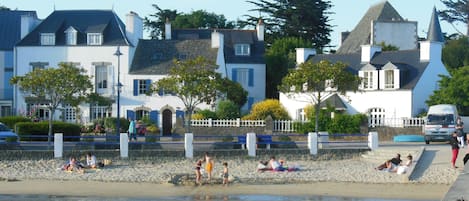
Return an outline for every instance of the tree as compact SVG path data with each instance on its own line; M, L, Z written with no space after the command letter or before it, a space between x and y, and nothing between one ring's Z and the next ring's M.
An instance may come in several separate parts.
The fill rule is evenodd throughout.
M266 99L266 100L256 103L252 106L251 113L243 117L243 119L254 120L263 120L270 116L275 120L286 120L290 119L288 113L285 108L281 105L279 101L275 99Z
M31 97L40 99L46 102L49 112L50 110L49 121L48 142L52 141L51 140L53 124L52 123L53 117L58 107L65 104L69 104L76 105L85 100L87 94L91 91L93 86L89 76L85 75L85 70L74 66L73 64L61 63L58 68L36 69L22 76L15 76L10 81L11 84L18 85L20 90Z
M222 93L226 95L226 98L234 103L238 106L238 109L242 107L247 101L248 92L242 87L242 85L227 78L223 78L222 83L219 90Z
M182 101L186 109L186 113L188 117L186 127L187 131L190 131L190 124L192 117L192 115L197 105L203 103L210 104L217 99L219 86L221 82L221 74L215 71L219 66L203 57L197 57L197 58L184 61L173 60L173 65L170 70L168 76L157 81L152 87L152 91L160 91L158 90L170 91Z
M386 51L398 51L399 49L398 47L390 44L386 44L383 40L382 42L377 45L382 47L381 48L383 52Z
M225 101L220 101L217 106L216 113L216 117L219 119L235 119L240 117L240 114L238 105L233 102L229 100L223 100Z
M246 2L253 4L256 8L249 10L252 11L256 11L261 14L265 14L268 16L262 16L266 29L266 40L267 44L272 44L273 41L278 38L289 37L299 37L312 42L314 48L321 49L331 42L329 38L331 30L331 25L327 24L330 20L327 15L333 13L328 11L332 6L329 0L296 0L292 1L280 0L250 0ZM246 15L247 19L244 21L238 21L238 25L242 27L247 26L254 26L258 23L260 16L254 16Z
M456 29L454 25L454 23L460 22L464 24L466 24L467 29L466 30L466 36L469 36L469 28L468 24L469 16L469 5L467 0L441 0L441 2L448 8L445 10L440 10L439 12L439 16L445 21L446 21L451 24L455 28L457 32L463 34L463 33Z
M313 44L309 41L298 37L286 37L284 38L280 38L275 40L270 48L266 52L265 56L266 60L266 97L271 98L278 99L278 91L277 86L279 86L283 77L288 74L288 69L294 68L296 64L295 56L296 58L295 48L311 48Z
M344 94L348 91L357 91L359 85L361 80L358 76L347 71L347 65L340 62L334 63L324 60L314 64L312 61L308 61L299 65L297 69L291 69L287 76L283 78L281 85L279 86L279 90L290 97L300 98L304 97L305 100L315 106L315 111L316 115L315 122L315 131L318 132L318 124L320 105L323 100L323 98L334 93Z
M469 65L469 47L468 38L464 36L462 37L456 38L448 40L442 51L442 60L445 65L449 71L451 71L460 67L464 66Z
M155 14L151 14L147 17L144 18L144 25L145 29L150 31L150 37L153 39L160 38L164 38L165 23L168 19L171 23L171 26L175 28L195 28L199 29L214 28L225 28L230 29L235 27L235 23L233 21L229 21L222 15L218 15L214 13L210 13L204 10L200 10L192 11L190 14L178 13L177 10L161 9L156 3L151 5L157 10Z
M441 78L439 82L439 89L433 92L435 93L429 97L429 98L426 102L427 105L444 104L452 104L456 105L460 115L469 115L469 66L465 66L451 71L451 76L440 75Z
M0 11L3 11L1 10L5 11L9 11L11 9L5 6L1 5L0 6Z

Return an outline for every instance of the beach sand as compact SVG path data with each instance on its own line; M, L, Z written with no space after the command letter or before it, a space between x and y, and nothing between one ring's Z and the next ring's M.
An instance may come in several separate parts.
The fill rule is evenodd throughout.
M135 183L80 181L61 181L39 180L26 180L28 181L0 182L0 191L2 195L11 194L17 194L21 195L30 194L52 195L63 196L85 196L108 197L145 198L152 198L172 196L189 196L202 195L206 196L233 195L296 195L300 196L305 195L314 195L348 197L387 198L397 199L439 200L449 188L449 185L441 184L375 184L353 183L331 182L316 182L308 184L278 184L274 185L268 184L261 185L245 184L234 184L226 187L219 185L189 186L175 186L171 184Z

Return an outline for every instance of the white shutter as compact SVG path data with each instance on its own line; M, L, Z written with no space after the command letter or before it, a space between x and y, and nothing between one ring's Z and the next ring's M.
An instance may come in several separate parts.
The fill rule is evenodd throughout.
M400 87L400 70L398 69L394 69L394 89L399 89Z
M372 89L377 90L379 89L379 85L380 84L382 87L381 83L382 85L381 81L384 79L378 79L378 77L382 76L378 74L380 74L379 71L375 70L373 71L372 72L372 85L373 83L372 87L373 85ZM380 83L378 84L378 80L380 80Z
M106 94L112 95L115 94L115 91L117 87L117 82L114 78L114 66L110 65L108 67L107 65L108 77L108 89Z
M360 79L362 79L362 81L359 87L360 89L364 89L364 79L363 81L364 77L364 72L360 70L358 73Z

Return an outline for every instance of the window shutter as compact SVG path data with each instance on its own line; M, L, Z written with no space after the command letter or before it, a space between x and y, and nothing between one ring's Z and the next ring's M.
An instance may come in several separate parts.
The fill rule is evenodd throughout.
M254 98L252 97L248 97L248 110L250 111L252 107L252 106L254 103Z
M180 110L176 110L176 118L181 118L182 120L182 122L184 122L184 118L185 114L184 111Z
M238 69L234 68L232 70L232 81L237 82L237 70Z
M394 69L394 89L399 89L400 87L400 70L398 69Z
M135 112L132 110L127 110L127 118L133 120L135 120Z
M378 90L379 88L379 84L381 84L383 84L382 87L383 85L384 87L384 82L381 82L382 81L383 80L378 79L378 75L379 71L375 70L376 71L372 71L372 79L373 87L371 87L375 90ZM380 82L381 83L378 83L379 80Z
M149 117L150 121L157 125L159 125L158 116L159 118L159 112L155 110L151 111L150 110Z
M134 96L138 96L138 81L139 80L135 79L133 81L133 94Z
M145 90L147 93L150 92L151 86L151 79L148 79L145 81L146 85L146 89Z
M253 85L254 87L254 79L253 81L254 77L254 69L249 69L249 73L248 77L249 75L248 86L252 87Z
M164 93L163 89L159 89L158 91L158 95L161 96L165 95L164 94Z

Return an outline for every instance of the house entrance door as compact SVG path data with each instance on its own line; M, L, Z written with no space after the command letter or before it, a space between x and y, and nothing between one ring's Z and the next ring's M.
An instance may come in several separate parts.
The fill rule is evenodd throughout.
M163 132L163 136L169 136L171 135L172 125L173 125L172 120L172 114L171 110L167 109L165 109L162 114L163 124L162 123Z

